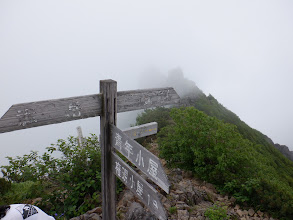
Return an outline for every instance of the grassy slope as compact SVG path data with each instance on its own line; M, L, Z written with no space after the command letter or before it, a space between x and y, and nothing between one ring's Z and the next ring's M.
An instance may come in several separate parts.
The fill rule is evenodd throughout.
M272 141L265 135L255 129L251 128L244 122L234 113L229 110L219 103L212 95L206 96L202 93L193 100L188 102L197 109L206 113L207 115L215 117L225 122L233 124L237 126L238 130L243 137L247 139L256 144L260 145L259 151L267 157L271 157L270 164L280 172L280 175L291 183L290 185L293 189L293 162L289 160L278 151L274 146Z

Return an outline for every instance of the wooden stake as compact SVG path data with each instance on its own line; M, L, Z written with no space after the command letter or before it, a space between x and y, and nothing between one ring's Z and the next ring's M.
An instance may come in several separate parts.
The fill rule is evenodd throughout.
M116 125L117 111L117 82L112 80L101 80L100 83L100 92L102 95L102 112L100 125L101 139L100 141L102 154L102 198L103 220L116 220L116 208L115 204L116 190L116 178L114 173L112 170L112 151L113 149L110 143L110 124Z
M77 129L78 137L78 144L80 148L81 148L85 147L83 145L84 140L81 127L79 126L75 129Z

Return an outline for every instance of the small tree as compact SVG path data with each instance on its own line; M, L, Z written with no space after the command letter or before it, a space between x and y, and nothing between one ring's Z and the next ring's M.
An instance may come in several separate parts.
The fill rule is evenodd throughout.
M40 156L35 152L14 159L8 156L9 166L2 166L3 177L15 183L30 181L38 181L45 189L45 193L39 206L51 214L63 214L68 217L76 216L85 212L99 205L100 201L99 194L101 190L101 153L98 141L97 136L93 135L85 139L83 147L79 147L77 139L71 136L66 140L59 140L54 144L47 148L47 152ZM51 155L56 152L61 153L61 158L56 158Z

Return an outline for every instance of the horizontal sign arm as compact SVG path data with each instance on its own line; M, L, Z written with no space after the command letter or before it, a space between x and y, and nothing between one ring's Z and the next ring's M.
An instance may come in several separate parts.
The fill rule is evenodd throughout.
M174 104L179 103L180 99L180 98L176 92L172 87L169 87L165 88L153 89L139 90L135 90L118 92L117 95L117 99L118 113L123 112L144 109L154 107L170 105Z
M157 122L153 122L149 123L137 126L132 127L122 130L124 134L126 134L129 138L133 139L137 139L143 137L151 135L156 134L158 129L158 125Z
M40 126L59 123L75 120L98 116L101 114L101 94L97 94L95 95L91 95L76 97L35 102L19 104L13 105L4 115L0 120L0 133L23 129Z
M91 117L95 117L101 115L102 95L100 94L93 94L95 95L90 95L75 97L26 103L13 105L4 115L0 120L0 133L40 126L59 123L69 121L83 119ZM170 87L170 88L155 89L137 90L117 92L117 112L123 112L149 108L154 107L174 104L178 103L180 99L174 89Z

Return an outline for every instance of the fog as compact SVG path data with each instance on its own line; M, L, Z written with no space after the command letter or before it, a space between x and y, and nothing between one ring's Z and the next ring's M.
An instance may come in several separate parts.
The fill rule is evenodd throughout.
M167 84L166 78L170 71L180 68L184 74L185 82L190 85L194 83L206 94L211 94L221 103L236 114L249 125L267 135L275 142L286 145L293 150L293 108L292 99L293 89L292 85L293 71L293 2L289 0L277 1L266 0L254 1L198 1L194 0L178 1L167 0L157 1L102 1L52 0L48 1L38 0L0 0L0 74L1 78L0 95L0 117L14 104L27 102L94 94L99 92L99 80L108 79L116 80L118 84L118 91L155 87ZM99 132L99 117L0 134L0 165L7 164L6 156L20 156L32 150L44 151L46 147L62 138L77 134L76 127L81 125L84 135ZM118 114L118 125L123 128L134 122L135 116L130 113Z

